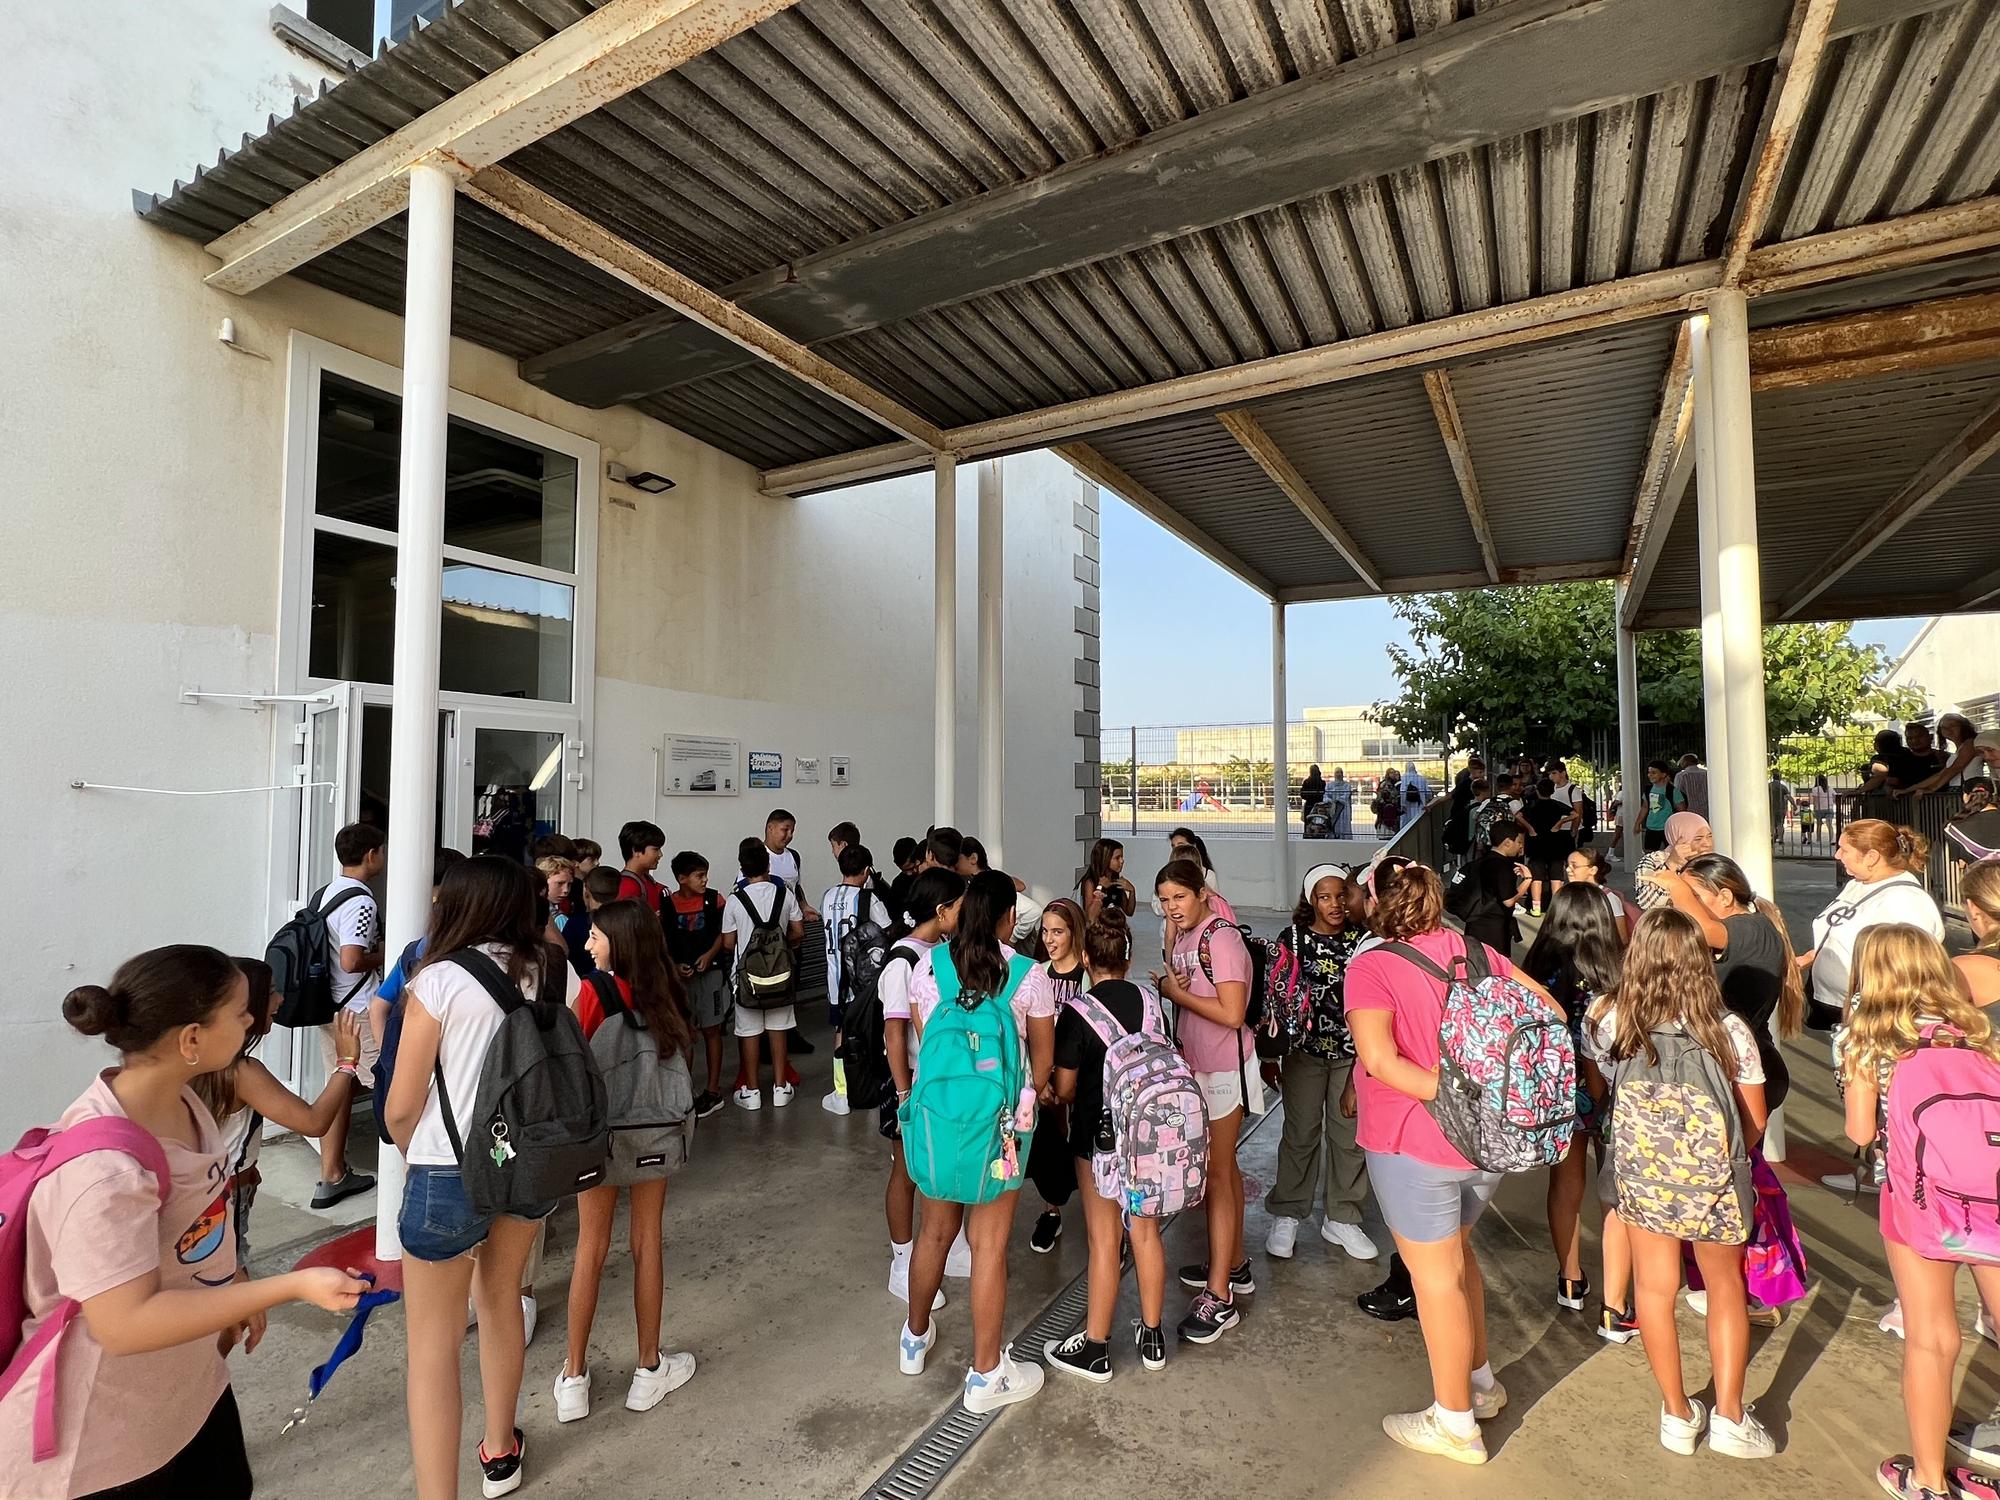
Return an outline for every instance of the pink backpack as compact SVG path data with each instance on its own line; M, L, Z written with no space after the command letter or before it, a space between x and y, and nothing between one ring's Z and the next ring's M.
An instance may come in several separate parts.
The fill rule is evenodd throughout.
M1184 1059L1173 1046L1158 998L1149 987L1141 986L1142 1022L1140 1030L1127 1033L1102 1002L1085 990L1067 1003L1104 1045L1103 1120L1092 1162L1093 1183L1099 1195L1117 1203L1126 1215L1159 1219L1198 1206L1204 1201L1208 1174L1208 1123L1204 1096Z
M75 1299L65 1299L51 1311L33 1337L23 1342L22 1331L29 1314L25 1292L29 1203L39 1181L67 1162L103 1150L129 1155L154 1176L163 1209L173 1188L164 1150L155 1136L130 1120L112 1115L88 1118L65 1130L31 1129L0 1162L0 1362L0 1397L6 1397L46 1348L58 1346L44 1367L36 1398L33 1429L34 1461L44 1462L56 1455L58 1430L56 1403L61 1338L81 1309Z
M2000 1125L2000 1067L1984 1054L1965 1046L1962 1035L1948 1027L1928 1026L1922 1029L1917 1050L1894 1066L1887 1097L1888 1170L1901 1228L1910 1248L1929 1260L2000 1264Z

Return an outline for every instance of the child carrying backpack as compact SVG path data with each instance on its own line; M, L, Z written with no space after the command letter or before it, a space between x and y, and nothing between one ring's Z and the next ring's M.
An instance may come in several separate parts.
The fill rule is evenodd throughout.
M694 1099L686 1056L692 1035L683 1010L685 996L667 957L660 924L636 901L619 901L598 909L586 941L595 966L589 987L579 998L577 1016L605 1082L612 1156L606 1180L578 1197L578 1246L569 1294L567 1358L553 1386L558 1422L578 1421L590 1414L589 1342L620 1189L629 1193L637 1355L625 1406L633 1412L649 1411L695 1374L695 1356L684 1352L663 1356L659 1341L663 1284L662 1218L668 1177L686 1163L694 1130Z
M1085 1324L1067 1338L1047 1341L1043 1351L1050 1367L1096 1383L1110 1381L1109 1337L1120 1282L1121 1220L1129 1226L1141 1311L1135 1342L1144 1369L1164 1368L1165 1346L1162 1324L1166 1279L1161 1220L1201 1204L1207 1188L1208 1140L1206 1108L1194 1075L1171 1041L1157 994L1127 981L1132 938L1122 910L1106 902L1085 928L1082 947L1091 987L1071 1000L1056 1023L1054 1084L1056 1095L1070 1107L1067 1146L1082 1196L1089 1244L1089 1287Z
M788 1043L796 1029L796 947L803 934L803 915L797 896L772 874L771 852L762 838L752 837L740 841L737 860L745 883L724 903L722 944L731 957L736 1031L741 1057L740 1078L733 1098L739 1107L750 1111L763 1107L758 1081L763 1040L770 1040L773 1071L772 1106L787 1107L796 1093L788 1072Z
M1880 1208L1881 1229L1905 1324L1903 1397L1911 1451L1885 1459L1878 1472L1884 1490L1909 1498L1991 1494L1994 1481L1964 1467L1947 1468L1947 1446L1968 1453L1976 1442L1972 1429L1951 1429L1953 1384L1961 1337L1954 1305L1958 1268L1970 1264L1985 1290L2000 1256L2000 1209L1992 1199L2000 1164L2000 1043L1985 1012L1973 1005L1946 949L1927 933L1909 924L1878 924L1860 934L1852 958L1853 1005L1838 1045L1848 1137L1858 1146L1887 1153ZM1911 1379L1918 1361L1928 1365L1926 1380Z
M1600 1175L1600 1191L1608 1184L1631 1242L1637 1321L1663 1400L1658 1429L1661 1444L1674 1453L1693 1454L1706 1426L1711 1450L1734 1457L1765 1458L1776 1453L1775 1442L1743 1401L1750 1325L1743 1263L1755 1203L1749 1152L1765 1127L1764 1074L1755 1038L1746 1022L1724 1010L1710 950L1694 920L1673 909L1649 912L1635 932L1616 991L1593 1008L1585 1040L1610 1088L1608 1171ZM1681 1373L1674 1304L1681 1285L1682 1244L1689 1245L1707 1291L1707 1321L1715 1384L1714 1414L1687 1396Z
M338 1313L353 1308L368 1285L349 1273L326 1267L255 1280L239 1279L227 1161L217 1124L190 1085L236 1064L251 1024L245 977L229 957L211 948L179 944L142 953L121 965L108 986L80 985L63 1000L62 1015L81 1035L105 1037L121 1058L66 1109L53 1130L33 1129L0 1162L0 1490L12 1500L56 1499L114 1489L137 1500L176 1500L192 1494L239 1500L253 1492L251 1472L224 1354L238 1342L255 1347L270 1309L295 1298Z

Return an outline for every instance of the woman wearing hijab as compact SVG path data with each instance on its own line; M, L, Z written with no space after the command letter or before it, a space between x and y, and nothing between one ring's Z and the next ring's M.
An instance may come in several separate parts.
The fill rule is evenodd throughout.
M1666 844L1664 848L1647 853L1634 871L1636 901L1643 911L1672 906L1671 896L1663 886L1648 880L1647 876L1662 871L1679 874L1692 859L1715 852L1714 838L1708 821L1698 814L1681 810L1668 817L1665 828Z

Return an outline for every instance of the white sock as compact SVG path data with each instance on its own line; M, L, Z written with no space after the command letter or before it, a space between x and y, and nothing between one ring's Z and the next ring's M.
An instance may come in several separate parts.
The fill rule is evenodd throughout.
M1002 1362L994 1366L992 1370L983 1372L977 1371L973 1372L977 1377L990 1383L998 1379L1005 1362L1005 1356L1003 1351Z
M1452 1411L1434 1403L1433 1409L1440 1426L1453 1437L1461 1440L1473 1437L1477 1432L1476 1419L1471 1411Z
M913 1242L896 1243L892 1241L891 1247L892 1253L892 1260L899 1263L906 1262L910 1259L913 1249Z
M1471 1385L1475 1392L1490 1391L1497 1383L1490 1361L1471 1371Z

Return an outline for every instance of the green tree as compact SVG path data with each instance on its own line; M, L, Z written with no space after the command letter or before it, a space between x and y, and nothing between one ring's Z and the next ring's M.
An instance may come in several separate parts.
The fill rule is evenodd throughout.
M1388 648L1401 694L1375 706L1375 717L1410 740L1430 739L1448 724L1455 749L1484 744L1511 750L1585 746L1593 733L1613 729L1617 723L1614 590L1609 581L1406 596L1391 605L1411 630L1412 646ZM1773 626L1765 631L1767 725L1771 737L1817 733L1866 713L1897 715L1916 707L1915 693L1884 691L1879 681L1888 663L1879 648L1853 642L1845 623ZM1656 721L1678 741L1699 744L1703 726L1701 661L1698 631L1646 632L1637 638L1641 718Z

